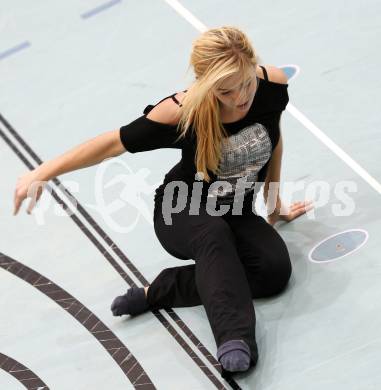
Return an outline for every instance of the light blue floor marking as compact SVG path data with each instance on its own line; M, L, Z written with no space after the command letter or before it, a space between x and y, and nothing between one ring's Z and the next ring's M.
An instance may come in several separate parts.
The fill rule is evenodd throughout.
M15 53L31 46L31 43L27 41L24 42L3 52L0 52L0 60L1 60Z
M96 14L101 12L115 5L120 2L122 1L120 0L112 0L91 10L86 12L81 15L81 17L85 19L95 15Z
M288 64L286 65L280 65L279 68L283 70L285 73L287 77L288 81L289 81L294 78L299 74L300 70L299 66L292 64Z

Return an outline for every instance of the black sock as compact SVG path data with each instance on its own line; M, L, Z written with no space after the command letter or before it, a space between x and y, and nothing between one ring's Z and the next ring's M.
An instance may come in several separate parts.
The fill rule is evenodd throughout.
M114 316L120 316L124 314L136 315L144 312L148 310L149 306L146 299L145 290L143 287L131 287L124 295L116 297L113 302L111 306L111 310Z
M251 356L249 347L244 340L229 340L220 346L217 351L217 358L220 362L223 367L226 371L234 372L239 371L246 371L250 366L250 358Z

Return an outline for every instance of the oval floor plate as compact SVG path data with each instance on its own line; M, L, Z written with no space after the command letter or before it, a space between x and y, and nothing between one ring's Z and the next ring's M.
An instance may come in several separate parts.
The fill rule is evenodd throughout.
M319 263L335 261L354 252L355 251L365 244L368 238L368 232L362 229L350 229L328 237L313 247L308 256L310 261Z

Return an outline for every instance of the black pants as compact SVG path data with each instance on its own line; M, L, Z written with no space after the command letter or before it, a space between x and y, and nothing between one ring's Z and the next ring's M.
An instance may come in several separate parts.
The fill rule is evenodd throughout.
M180 259L193 259L196 264L167 268L160 272L150 286L147 299L151 309L169 308L194 306L203 304L218 348L225 340L242 339L249 345L252 356L252 365L256 365L258 354L255 333L256 318L252 299L272 296L282 291L288 283L292 270L289 254L285 243L279 234L263 217L254 214L213 216L208 214L205 206L200 208L199 215L189 215L188 206L181 212L172 214L172 224L166 225L163 218L161 206L155 205L154 220L154 228L159 241L167 252Z

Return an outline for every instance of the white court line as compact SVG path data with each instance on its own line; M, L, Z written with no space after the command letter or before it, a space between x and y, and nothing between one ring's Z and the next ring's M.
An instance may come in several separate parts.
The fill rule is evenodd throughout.
M197 18L188 10L181 4L176 0L165 0L170 6L193 26L198 30L202 32L206 31L208 28Z
M381 184L374 178L363 168L355 161L340 147L333 141L321 130L315 125L303 114L294 106L290 103L287 104L286 110L308 129L314 135L334 153L340 158L353 170L360 176L372 187L381 195Z
M315 125L303 114L294 106L290 103L288 103L286 110L315 136L335 154L341 159L365 181L381 195L381 184L374 178L335 143L321 130ZM165 0L172 8L200 32L206 31L207 27L188 10L176 0Z

